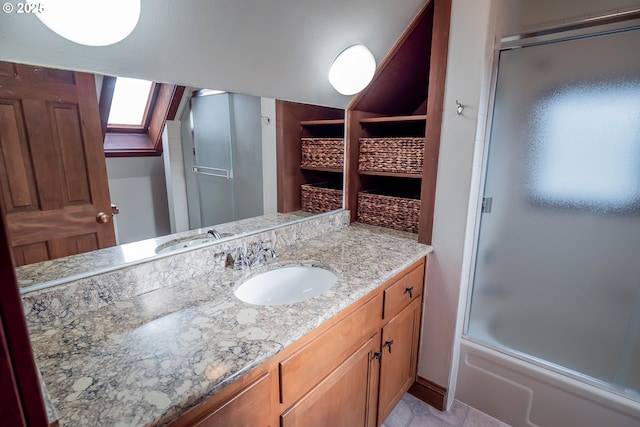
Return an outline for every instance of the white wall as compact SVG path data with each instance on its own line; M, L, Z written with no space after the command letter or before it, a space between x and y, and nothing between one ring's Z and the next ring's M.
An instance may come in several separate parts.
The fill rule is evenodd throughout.
M120 213L113 218L116 227L117 243L122 244L163 235L170 234L170 228L163 159L161 155L160 156L108 158L106 160L111 201L118 206Z
M164 165L169 216L170 220L170 228L172 234L189 230L189 223L185 176L182 148L181 135L181 120L175 120L173 121L167 121L162 138Z
M485 52L486 40L492 41L491 26L491 0L453 0L441 141L434 219L434 230L432 242L435 249L429 260L422 344L419 365L419 375L449 389L447 407L453 402L455 366L452 370L452 361L456 361L458 348L454 343L457 335L458 308L461 291L466 226L473 158L478 122L483 123L486 112L479 116L481 109L481 94L488 91L485 65L492 52ZM456 111L456 99L464 105L463 114L459 116Z
M56 35L32 14L0 13L0 60L30 63L46 66L90 71L108 75L117 75L205 88L216 88L233 92L345 108L353 97L342 95L333 89L327 78L328 71L337 54L350 45L365 43L379 61L383 58L426 0L325 0L321 2L308 0L234 1L203 1L141 0L142 13L134 31L121 42L96 48L73 43Z
M264 214L271 214L277 212L277 196L276 139L276 123L275 100L271 98L262 98L261 103L262 127L263 185Z
M640 6L640 2L627 0L607 1L568 0L560 2L552 0L453 0L442 130L435 209L433 243L435 251L430 257L419 368L418 375L448 387L448 405L452 404L455 394L460 340L464 320L475 228L480 192L480 180L491 91L490 87L494 55L493 48L499 41L501 34L512 34L536 27L546 26L597 13L603 10L616 11ZM455 102L457 98L465 107L462 117L456 115Z

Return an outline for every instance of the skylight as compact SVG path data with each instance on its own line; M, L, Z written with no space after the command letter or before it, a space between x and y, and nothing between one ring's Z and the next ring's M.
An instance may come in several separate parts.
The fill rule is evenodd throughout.
M108 120L108 126L144 126L145 117L153 83L150 81L128 78L117 77Z

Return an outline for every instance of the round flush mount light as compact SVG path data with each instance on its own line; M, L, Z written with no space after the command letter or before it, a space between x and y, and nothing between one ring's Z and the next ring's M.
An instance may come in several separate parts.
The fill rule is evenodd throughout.
M376 67L375 59L367 47L360 45L354 45L344 50L337 56L332 65L329 72L329 81L338 92L344 95L353 95L359 92L367 86L371 81L374 75Z
M131 33L138 23L141 7L140 0L39 0L42 12L35 14L46 26L61 36L76 43L91 46L107 46L121 41Z

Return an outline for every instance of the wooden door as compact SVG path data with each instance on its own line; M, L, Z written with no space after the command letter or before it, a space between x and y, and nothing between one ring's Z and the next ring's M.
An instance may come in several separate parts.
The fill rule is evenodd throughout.
M378 423L382 424L402 397L415 381L417 372L417 348L419 339L421 300L416 300L402 311L383 327L382 340L382 352L380 374L378 411Z
M9 237L16 265L22 265L61 257L115 245L115 235L113 226L100 119L94 77L89 74L0 62L0 203L8 225ZM107 223L100 223L97 217L102 212L101 219Z
M44 427L48 425L47 415L42 395L38 373L34 360L26 320L24 315L6 231L6 223L0 217L0 375L0 426L15 426Z
M357 350L322 381L281 416L281 427L312 427L316 426L349 427L366 427L375 425L375 417L377 381L379 366L373 355L379 351L379 335L378 333Z

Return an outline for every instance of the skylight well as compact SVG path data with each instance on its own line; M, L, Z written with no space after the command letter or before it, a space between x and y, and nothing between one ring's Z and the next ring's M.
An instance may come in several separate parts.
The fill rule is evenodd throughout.
M113 127L129 126L140 127L144 128L152 94L153 82L144 80L118 77L116 82L109 115L108 122L108 126Z

